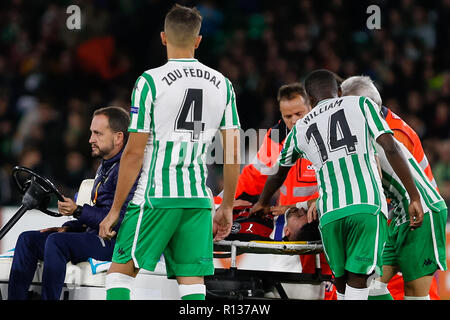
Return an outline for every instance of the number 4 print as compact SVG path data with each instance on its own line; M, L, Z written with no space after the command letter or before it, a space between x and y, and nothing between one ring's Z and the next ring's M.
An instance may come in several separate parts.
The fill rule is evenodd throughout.
M204 131L205 123L202 123L203 94L202 89L196 89L190 88L186 90L182 105L179 112L176 120L175 127L176 131L187 131L191 132L192 140L196 141L199 140L200 133ZM193 120L191 121L188 120L188 117Z
M342 109L331 115L328 129L328 149L319 131L316 123L311 124L306 131L306 136L308 144L312 137L321 155L322 162L326 162L329 158L327 149L331 152L344 148L348 154L354 153L356 150L357 137L352 134L343 110ZM338 138L338 132L340 132L340 138Z

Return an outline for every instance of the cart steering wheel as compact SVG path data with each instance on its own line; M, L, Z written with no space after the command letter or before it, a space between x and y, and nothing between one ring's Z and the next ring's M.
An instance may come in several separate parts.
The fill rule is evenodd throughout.
M59 213L54 212L47 209L52 193L56 196L59 201L64 201L64 197L54 184L49 180L41 176L28 168L21 166L15 166L12 171L12 177L20 192L24 195L23 204L26 205L29 210L35 208L53 217L59 217L63 216ZM18 173L25 173L30 176L24 181L18 178Z

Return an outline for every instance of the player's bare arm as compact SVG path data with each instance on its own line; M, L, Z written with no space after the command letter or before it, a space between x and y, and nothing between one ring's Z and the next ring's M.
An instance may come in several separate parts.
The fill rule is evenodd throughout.
M378 137L377 142L384 150L387 158L390 164L404 185L411 199L409 208L410 220L410 224L411 228L417 228L422 224L423 218L423 209L420 200L420 195L416 187L409 168L403 155L398 148L391 134L383 134Z
M123 205L132 187L138 176L142 166L144 151L148 138L148 134L144 133L135 133L131 132L129 137L128 142L123 152L121 159L114 201L108 214L100 224L99 236L105 239L110 239L115 236L116 232L112 230L119 218L121 208Z
M240 170L240 143L239 145L240 137L239 130L235 129L231 129L227 130L221 130L224 152L224 165L223 169L224 181L224 188L223 201L221 205L214 216L213 223L213 229L214 241L222 240L230 233L232 224L232 213L235 193Z

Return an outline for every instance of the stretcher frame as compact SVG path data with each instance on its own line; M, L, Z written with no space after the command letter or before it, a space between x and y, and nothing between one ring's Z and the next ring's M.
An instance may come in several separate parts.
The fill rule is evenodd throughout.
M315 254L317 258L319 253L323 252L323 246L321 241L313 241L309 242L305 241L291 242L265 241L243 241L235 240L231 241L227 240L222 240L214 243L214 251L226 251L230 252L231 262L231 267L236 268L236 259L237 255L244 253L274 254L292 255ZM320 264L320 259L315 262Z
M218 287L222 283L226 284L231 282L244 283L251 281L260 280L262 286L265 290L274 292L278 299L290 299L285 289L286 284L302 285L306 284L313 285L319 285L325 282L332 282L331 275L323 274L320 264L320 255L323 251L323 246L321 241L282 242L274 241L255 241L223 240L214 243L214 258L230 258L230 268L215 268L215 272L214 276L205 277L205 282L207 289L207 297L210 299L221 299L242 300L255 299L259 300L274 299L261 296L256 297L251 295L241 294L244 290L230 289L231 294L218 294L212 289ZM275 271L245 270L239 269L237 265L237 256L244 253L261 254L292 255L315 255L316 268L314 273L287 272Z

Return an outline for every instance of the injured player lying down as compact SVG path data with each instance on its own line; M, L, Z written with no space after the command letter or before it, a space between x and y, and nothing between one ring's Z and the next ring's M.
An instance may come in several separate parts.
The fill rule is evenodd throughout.
M233 225L231 233L227 236L226 240L233 240L246 241L259 240L270 241L274 240L270 236L274 228L273 219L273 215L262 216L249 214L249 208L245 208L243 209L235 209L233 213ZM283 232L284 234L283 241L317 241L321 240L317 220L308 223L306 210L302 208L292 207L286 211L285 215L286 223Z

